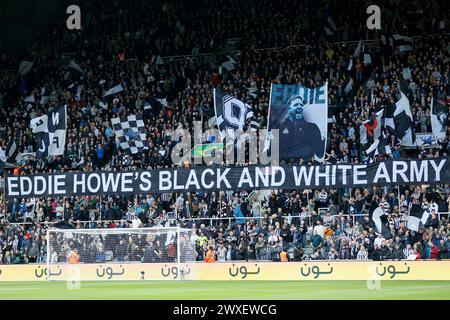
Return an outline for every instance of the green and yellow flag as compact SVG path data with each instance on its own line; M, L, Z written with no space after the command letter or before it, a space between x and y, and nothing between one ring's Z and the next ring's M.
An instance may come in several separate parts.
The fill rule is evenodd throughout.
M221 143L211 143L209 144L199 144L194 147L192 151L192 157L197 158L205 156L211 156L212 151L218 150L223 151L223 144Z

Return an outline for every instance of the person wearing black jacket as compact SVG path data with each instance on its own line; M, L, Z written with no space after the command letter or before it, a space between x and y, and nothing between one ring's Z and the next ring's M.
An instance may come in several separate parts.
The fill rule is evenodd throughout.
M438 212L446 212L448 211L449 205L445 197L445 194L443 193L441 193L438 200L437 199L438 208Z
M154 249L153 243L150 243L148 247L145 250L143 262L146 263L150 263L155 262L157 257L155 253L155 247Z
M369 259L371 259L375 260L375 257L379 257L379 255L374 245L374 241L376 237L374 233L372 228L369 228L369 236L368 234L369 243L367 246L368 256L369 254Z
M250 210L248 208L248 204L246 200L245 199L241 199L240 207L242 212L246 218L247 217L250 215Z
M282 238L283 239L283 243L287 243L286 244L292 241L292 235L288 227L290 227L286 224L283 224L282 229L281 227L280 235Z
M399 244L395 244L392 253L392 259L395 260L399 260L403 259L403 251Z
M323 220L321 216L321 215L318 214L317 211L313 211L312 214L311 220L311 224L312 226L316 226L318 221L320 221L323 226Z
M369 259L371 259L375 261L379 261L383 260L381 258L381 251L379 247L376 248L371 251L373 252L369 252Z
M268 206L271 210L273 213L277 208L277 197L275 193L273 192L269 195Z
M383 241L380 248L378 249L379 255L380 260L388 260L392 258L392 254L389 248L386 244L385 241Z
M301 196L297 195L293 199L291 205L291 212L292 216L299 216L301 211L301 206L300 197ZM294 224L298 224L298 219L300 218L293 218L292 223Z
M125 242L124 244L124 240L120 240L118 245L117 246L115 251L115 255L117 259L117 261L124 261L127 252L127 248ZM147 257L147 254L146 255Z
M301 220L300 225L298 229L299 233L298 232L299 238L299 244L301 248L305 248L307 244L306 234L308 230L308 228L305 222L305 220Z
M105 210L104 215L106 218L106 220L115 220L114 212L112 208L111 209L110 205L108 201L105 205L105 209L103 210Z
M304 253L302 248L300 247L302 246L297 246L295 247L294 248L294 256L293 261L297 262L302 261L302 258Z
M280 207L282 211L285 211L286 204L287 198L285 193L284 192L280 192L280 196L278 198L277 202L277 206L279 209Z
M280 226L282 226L284 222L283 214L282 209L283 208L278 208L278 210L276 214L276 216L273 220L272 218L272 225L275 226L277 222L278 222Z

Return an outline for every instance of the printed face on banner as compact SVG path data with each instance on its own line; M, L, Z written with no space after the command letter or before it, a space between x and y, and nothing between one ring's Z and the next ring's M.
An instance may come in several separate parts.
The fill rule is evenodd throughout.
M327 84L321 87L312 89L299 85L285 85L273 84L271 94L269 124L269 130L274 129L279 129L280 137L279 151L281 159L303 159L308 161L313 159L322 162L324 158L326 146L328 117L327 88Z

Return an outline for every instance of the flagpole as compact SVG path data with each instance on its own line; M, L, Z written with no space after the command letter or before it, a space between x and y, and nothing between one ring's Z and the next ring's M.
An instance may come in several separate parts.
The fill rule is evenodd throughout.
M307 202L306 206L308 209L309 203L309 189L306 190L307 192L306 191L307 195Z
M266 135L265 140L267 141L268 137L270 140L270 134L269 136L270 131L269 130L270 122L271 106L272 100L272 96L273 82L271 82L270 90L269 95L269 106L267 119L266 128ZM269 143L268 141L267 144Z
M6 186L7 176L7 172L6 168L3 168L4 172L4 177L3 175L4 180L3 187L4 191L3 193L3 197L5 208L6 206Z
M259 215L258 219L259 217L258 225L262 227L263 212L262 205L261 197L258 194L259 210Z
M99 221L101 224L102 220L102 200L100 194L99 196Z
M176 192L175 195L176 195L175 206L175 218L177 219L181 218L178 215L178 192Z
M221 214L222 210L222 206L221 201L222 203L221 198L221 191L218 192L219 208L219 212L217 213L217 217Z

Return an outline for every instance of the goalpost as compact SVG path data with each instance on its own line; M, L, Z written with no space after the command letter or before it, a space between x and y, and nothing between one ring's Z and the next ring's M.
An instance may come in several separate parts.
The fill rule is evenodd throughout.
M179 273L178 279L183 279L184 273L181 264L195 262L195 244L190 241L190 230L177 227L162 227L160 228L123 228L101 229L66 229L48 228L47 233L47 255L46 260L48 280L67 280L62 275L62 269L66 270L78 265L86 270L97 265L112 267L117 264L126 269L138 265L142 268L142 263L160 263L168 266L175 264ZM148 279L148 275L144 278L144 270L141 279Z

